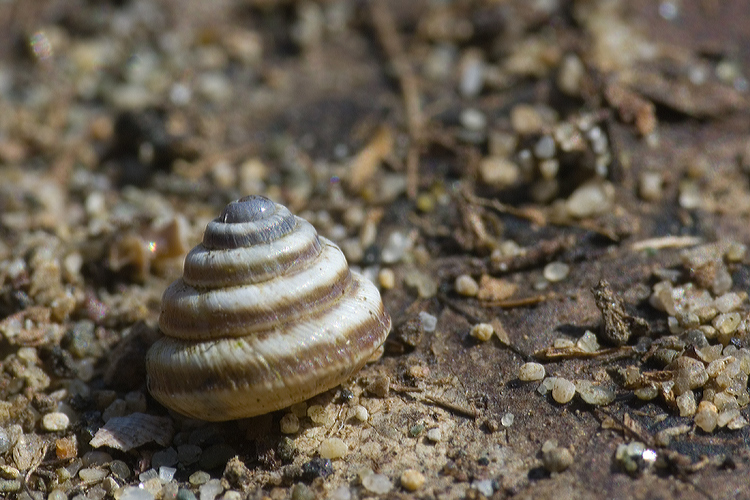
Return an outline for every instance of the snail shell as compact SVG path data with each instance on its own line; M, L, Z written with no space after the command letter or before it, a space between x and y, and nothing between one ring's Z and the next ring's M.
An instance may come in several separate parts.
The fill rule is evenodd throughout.
M163 405L191 417L214 421L237 419L267 413L307 399L344 382L365 363L382 344L390 329L391 322L375 286L360 274L350 271L341 250L330 241L319 236L308 222L291 214L287 208L261 196L249 196L228 204L219 216L207 225L202 242L188 253L185 260L183 277L170 285L163 294L159 326L165 335L152 346L146 359L149 391Z

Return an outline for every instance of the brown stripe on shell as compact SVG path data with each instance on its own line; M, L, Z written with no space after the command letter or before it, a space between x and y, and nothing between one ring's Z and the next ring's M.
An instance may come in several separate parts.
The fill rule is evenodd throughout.
M159 323L162 332L169 336L185 339L203 339L242 336L268 328L275 324L286 323L330 307L334 301L338 300L347 293L352 281L350 272L343 259L345 265L335 270L328 280L324 280L322 274L311 276L315 281L309 290L291 290L276 302L245 303L242 309L231 311L213 302L221 302L222 295L229 296L237 289L253 286L261 287L268 284L271 280L260 284L203 292L193 289L180 280L173 283L164 293ZM323 258L325 252L341 252L335 245L327 244L317 258L306 265L294 268L293 272L277 277L272 280L277 282L290 280L293 276L307 271ZM192 296L201 297L203 307L198 310L180 307L177 301L180 296Z
M282 408L340 384L363 365L384 340L390 328L390 319L383 309L382 302L365 304L370 310L361 323L347 326L343 335L333 335L329 332L322 332L333 340L314 345L289 345L289 351L277 357L267 357L262 353L253 351L260 341L274 335L283 336L284 332L274 331L247 338L221 340L203 343L195 343L166 338L158 342L149 354L149 389L158 400L183 413L207 420L224 420L255 415ZM356 296L361 286L375 287L357 274L348 297ZM322 311L303 320L312 323L326 316L331 311ZM211 363L206 353L215 350L221 353L221 359ZM189 359L190 363L181 364L180 359Z
M236 248L265 243L276 240L295 230L297 219L286 207L275 203L273 213L264 213L260 217L246 221L227 221L224 214L209 222L204 233L203 244L208 249L219 249ZM264 199L263 203L274 203L269 200ZM240 203L242 199L227 206ZM262 197L255 197L256 202Z
M201 245L197 246L186 256L184 265L183 280L186 284L198 288L216 288L263 282L286 273L293 272L295 268L301 266L317 257L322 250L321 242L318 237L314 235L303 248L291 252L284 246L284 238L275 241L271 244L261 244L267 251L267 258L260 260L252 260L242 257L242 249L211 250ZM308 222L302 221L297 227L309 226ZM201 259L195 258L200 253Z

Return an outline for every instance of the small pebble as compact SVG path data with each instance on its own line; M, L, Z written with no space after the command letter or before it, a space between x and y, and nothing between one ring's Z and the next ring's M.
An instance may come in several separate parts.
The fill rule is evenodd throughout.
M639 193L642 199L646 201L659 201L663 196L663 180L661 172L643 172L639 179Z
M303 483L297 483L292 489L291 496L291 500L316 500L317 497L314 490L305 484Z
M336 459L344 457L348 451L348 447L341 438L328 438L323 441L319 447L318 451L320 456L327 459Z
M576 383L576 390L583 401L589 404L600 406L606 405L614 401L616 395L615 392L609 389L585 380L581 380Z
M482 181L489 186L500 189L513 185L518 182L521 176L521 171L517 164L507 158L500 156L489 156L481 160L479 164L479 175Z
M59 489L55 489L50 492L48 498L47 496L47 500L68 500L68 496L67 495L63 490Z
M398 231L395 231L390 234L386 243L381 253L381 259L383 263L389 264L393 264L401 260L407 250L411 247L412 241L404 234Z
M46 414L42 418L42 428L47 431L54 432L61 431L65 430L68 426L70 421L68 416L64 413L58 412L54 412Z
M521 381L536 381L544 379L545 375L545 369L543 365L539 363L533 362L527 362L520 367L518 376Z
M128 486L123 488L121 493L118 500L154 500L154 495L150 492L137 486Z
M600 346L598 342L595 334L588 329L581 338L576 341L576 346L582 350L586 352L594 353L599 350Z
M605 181L592 181L580 186L570 195L565 204L568 216L579 219L601 214L607 212L610 208L614 200L615 191L613 185Z
M505 427L511 427L513 424L515 419L515 415L513 413L507 412L501 417L501 424Z
M191 485L196 486L202 485L206 483L210 480L210 476L207 472L203 471L197 471L189 476L188 480Z
M542 159L548 159L552 158L555 154L555 141L553 137L548 135L544 135L546 136L541 137L534 146L533 151L536 157Z
M389 290L394 288L396 284L396 279L395 274L393 270L389 268L384 268L379 271L378 275L378 279L381 289L385 290Z
M557 446L556 442L550 440L545 442L542 448L542 461L545 469L551 472L563 472L573 464L573 456L567 448Z
M183 489L179 489L176 498L176 500L197 500L197 499L194 493L188 489L181 488Z
M545 266L543 270L543 274L544 278L551 282L558 282L563 280L569 275L570 268L567 264L560 262L551 262Z
M131 472L129 468L125 462L118 460L113 460L109 465L110 471L118 478L123 480L127 479L131 476Z
M471 276L466 274L462 274L456 278L454 287L456 291L459 295L465 296L472 297L476 296L479 290L479 286L477 282Z
M316 457L302 465L302 471L301 478L306 481L310 482L319 477L325 478L332 474L333 474L333 468L330 459L325 459L321 457Z
M740 262L744 259L747 252L747 246L738 242L732 242L726 250L725 257L728 262Z
M413 469L408 469L403 472L400 478L400 483L402 487L409 491L416 491L422 488L426 481L425 476L420 472Z
M387 397L389 393L390 387L390 378L387 376L378 376L371 382L367 385L366 390L370 393L378 397L383 398Z
M429 333L434 332L436 328L437 322L438 321L437 317L426 312L421 311L418 316L424 332Z
M199 492L199 500L214 500L224 490L219 479L211 479L200 487Z
M710 434L715 429L718 423L718 412L714 404L706 401L701 401L696 412L694 419L695 424L705 432Z
M552 387L552 397L557 403L564 404L570 402L575 394L575 385L570 381L566 379L557 377Z
M741 305L744 299L738 294L733 292L729 292L722 295L716 298L713 305L721 313L728 313L737 310Z
M351 491L349 487L345 485L341 485L330 493L329 500L352 500L352 495Z
M144 483L149 481L152 479L157 479L158 477L158 473L159 472L152 468L145 471L143 472L138 475L139 481Z
M0 476L4 479L18 479L21 475L20 471L14 467L7 465L0 465Z
M168 483L173 480L176 470L174 467L161 466L159 469L159 479L162 484Z
M311 405L307 410L307 414L314 424L328 427L334 423L334 417L323 406L319 405Z
M99 482L103 480L107 475L107 471L102 469L84 468L79 471L78 475L81 480L85 483L90 484Z
M369 418L369 412L364 406L360 405L355 405L350 411L350 415L354 417L357 420L361 422L366 422Z
M476 480L472 483L472 487L479 493L483 496L488 498L492 496L495 490L493 482L491 479L484 479L482 480Z
M433 442L440 442L442 439L442 432L440 428L433 428L429 430L428 430L426 434L427 439Z
M729 335L736 331L741 321L740 313L734 312L717 315L712 322L712 325L720 334Z
M369 492L377 494L385 494L391 491L394 486L387 476L380 474L369 474L362 479L362 486Z
M280 429L283 434L293 434L298 432L300 428L300 423L298 417L293 413L287 413L281 418L280 423Z
M480 323L471 327L470 335L476 339L484 342L490 340L494 333L494 329L492 325L487 323Z
M484 114L476 109L470 108L462 111L459 118L462 126L471 131L481 131L485 129L487 124L487 120Z

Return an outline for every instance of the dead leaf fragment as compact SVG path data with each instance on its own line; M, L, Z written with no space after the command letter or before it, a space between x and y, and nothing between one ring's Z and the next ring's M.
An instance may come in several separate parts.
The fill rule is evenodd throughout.
M393 134L390 128L381 126L370 141L357 155L353 160L351 164L350 171L349 186L353 191L358 192L362 190L375 173L381 161L392 153L393 145Z
M477 296L480 301L502 301L507 299L514 295L517 289L517 285L506 280L493 278L488 275L482 275L480 279L479 290Z
M163 446L168 446L171 442L173 434L173 424L171 418L154 416L142 413L134 413L123 417L113 417L103 426L97 432L89 444L95 448L106 446L124 451L136 448L146 443L153 441Z

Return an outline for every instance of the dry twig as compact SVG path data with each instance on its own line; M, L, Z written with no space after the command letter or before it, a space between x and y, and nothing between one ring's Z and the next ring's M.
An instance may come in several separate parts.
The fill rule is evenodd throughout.
M380 43L392 66L400 85L405 107L407 126L410 142L406 160L407 188L407 193L410 198L415 199L418 186L418 170L420 149L422 145L424 121L421 105L417 78L405 53L391 13L383 0L371 0L369 4L372 20Z

